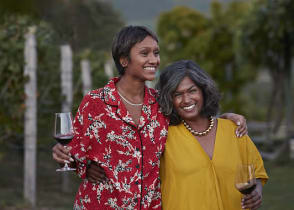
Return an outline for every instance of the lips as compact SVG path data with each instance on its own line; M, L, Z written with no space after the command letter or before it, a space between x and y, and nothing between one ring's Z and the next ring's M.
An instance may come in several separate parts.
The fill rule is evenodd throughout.
M195 104L191 104L193 105L182 107L182 109L184 109L186 111L190 111L197 105Z

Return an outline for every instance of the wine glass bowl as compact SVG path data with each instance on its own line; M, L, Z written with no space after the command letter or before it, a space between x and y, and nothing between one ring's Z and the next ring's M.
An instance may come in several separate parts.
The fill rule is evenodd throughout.
M53 136L55 139L57 141L64 146L68 144L72 139L74 137L73 118L71 113L69 112L65 112L67 113L55 113L55 117L54 126ZM77 170L74 168L69 167L67 163L65 163L64 167L61 168L56 170L57 171L68 171Z
M235 180L235 188L243 194L250 194L256 187L256 181L253 164L242 164L237 167L236 175Z

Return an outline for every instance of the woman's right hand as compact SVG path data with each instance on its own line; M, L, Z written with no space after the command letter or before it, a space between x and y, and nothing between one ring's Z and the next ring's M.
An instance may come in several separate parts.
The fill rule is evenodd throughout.
M52 149L52 156L55 161L62 165L65 165L63 164L67 163L69 164L74 162L74 161L71 157L69 153L70 151L70 147L65 147L59 143L57 143Z

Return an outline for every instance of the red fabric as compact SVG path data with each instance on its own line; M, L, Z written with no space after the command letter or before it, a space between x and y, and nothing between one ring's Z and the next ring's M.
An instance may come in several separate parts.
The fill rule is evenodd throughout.
M159 172L160 157L163 151L166 140L167 134L168 121L159 110L159 106L155 99L155 91L146 87L144 101L139 126L135 125L120 98L115 87L118 78L114 78L103 88L92 91L84 97L81 103L74 122L75 132L75 137L69 145L72 147L71 153L77 161L78 174L83 180L76 196L74 209L86 209L90 210L99 209L161 209L161 198ZM88 160L96 161L103 167L109 180L105 183L93 184L88 181L85 174Z

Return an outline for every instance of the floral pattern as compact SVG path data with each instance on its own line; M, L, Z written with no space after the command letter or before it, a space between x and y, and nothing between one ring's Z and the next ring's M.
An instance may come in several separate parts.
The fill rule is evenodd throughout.
M116 89L115 84L120 78L114 78L103 88L92 91L86 95L81 103L74 122L75 132L75 136L70 145L72 148L71 153L75 158L77 162L77 173L83 180L80 186L75 199L74 209L79 210L106 209L161 209L161 198L159 172L160 157L164 149L167 135L168 120L163 115L160 110L155 98L156 94L155 90L145 87L145 95L139 125L135 125L129 113L120 99ZM86 178L86 168L89 160L97 162L105 170L108 180L104 183L91 183Z

